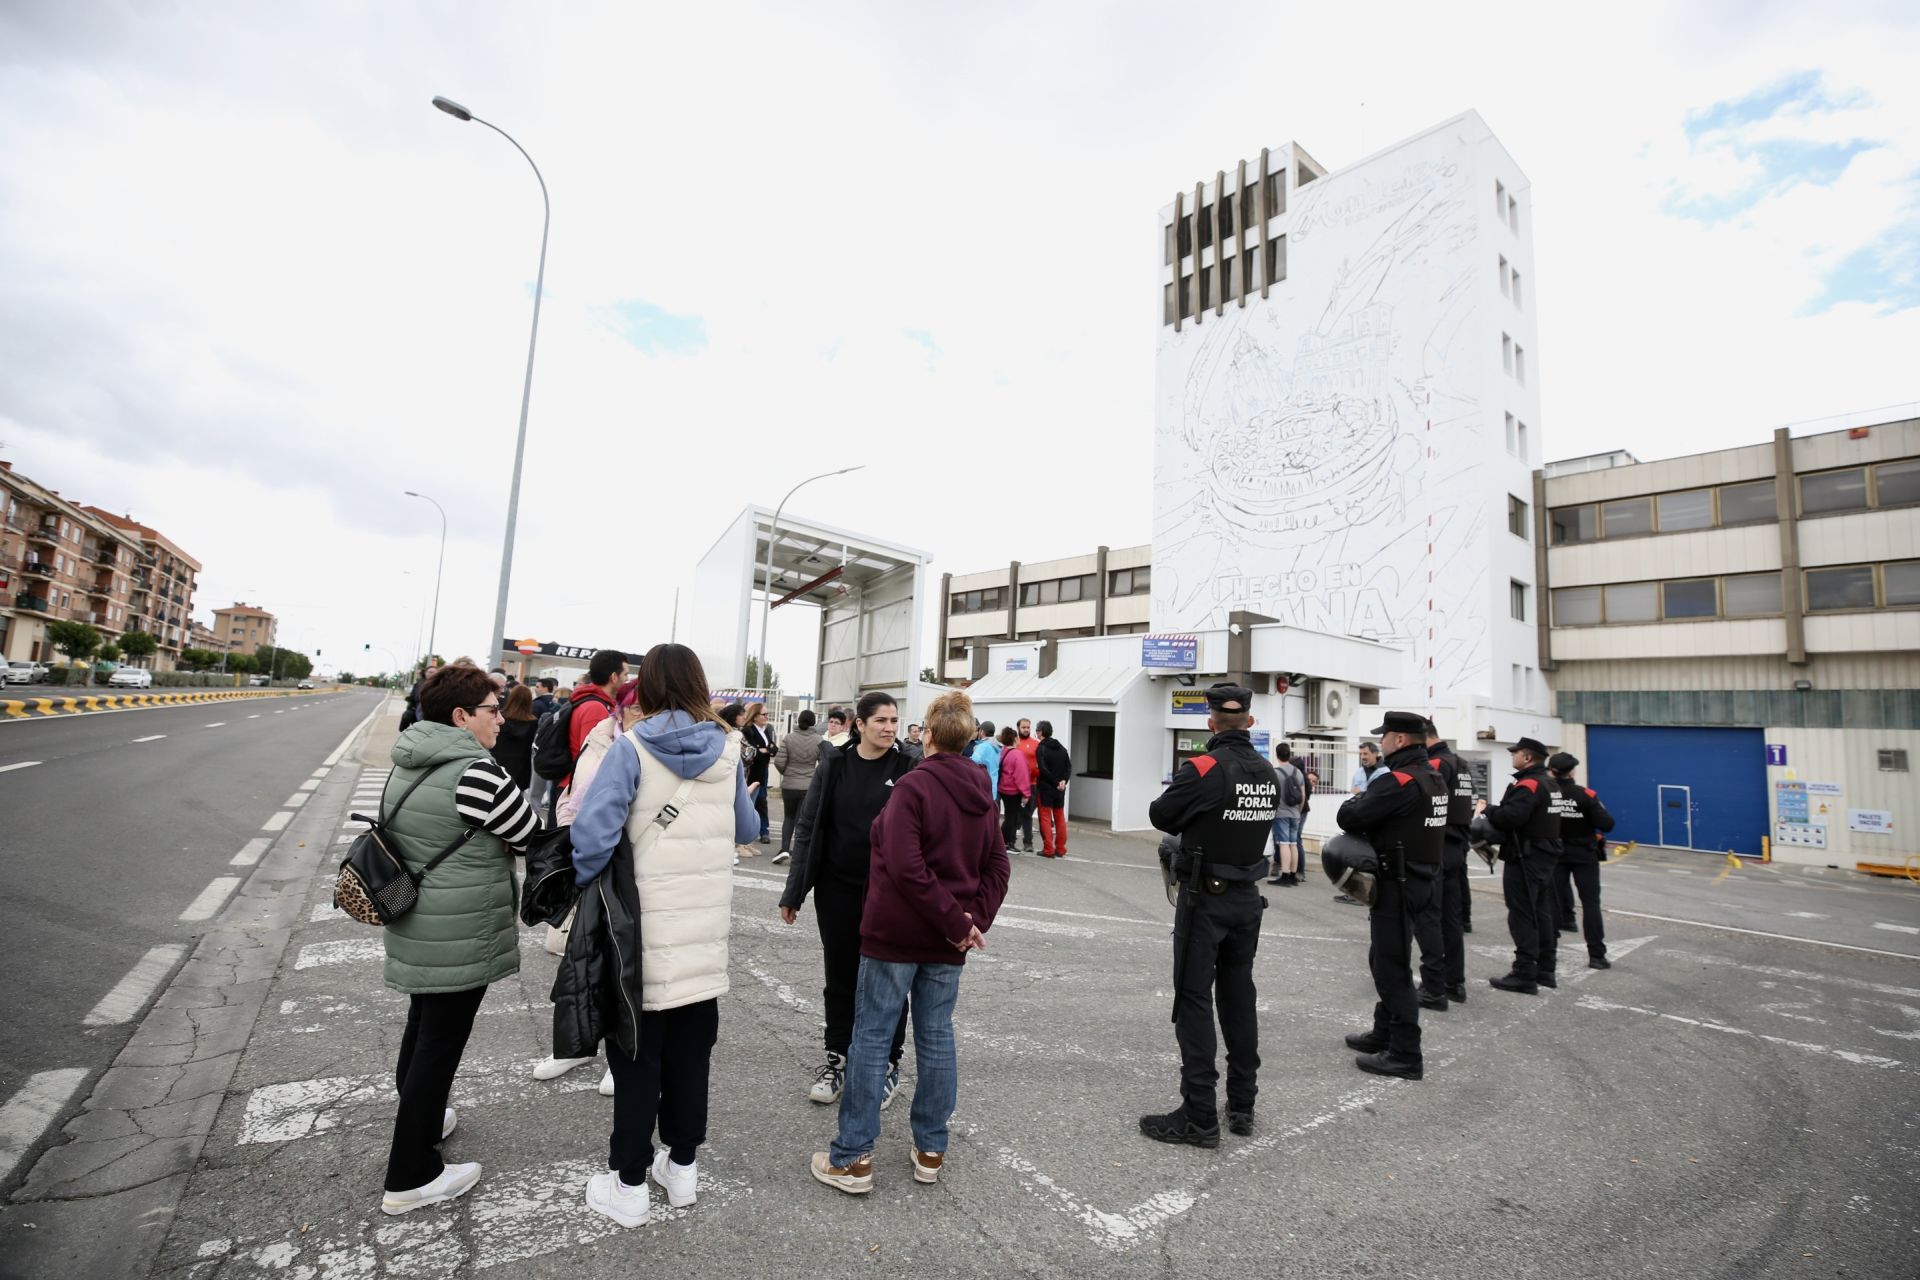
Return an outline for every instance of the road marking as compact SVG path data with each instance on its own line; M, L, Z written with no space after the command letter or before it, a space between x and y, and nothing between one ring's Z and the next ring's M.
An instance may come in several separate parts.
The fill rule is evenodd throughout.
M273 714L283 714L285 709L277 709L273 711Z
M224 727L227 722L213 722L202 727L208 728Z
M253 719L260 718L260 714L256 713L248 716L247 719Z
M256 837L248 842L230 861L230 865L243 867L255 865L271 845L271 840L264 837Z
M324 766L315 770L311 777L316 780L324 779L331 772L328 767Z
M184 944L167 944L152 948L136 964L132 970L115 985L83 1019L83 1025L91 1027L123 1024L135 1018L187 949Z
M2 766L0 766L0 773L37 766L44 762L36 761L24 761Z
M1642 1007L1611 1002L1592 995L1582 995L1575 1002L1576 1007L1589 1010L1630 1012L1737 1037L1749 1038L1785 1047L1790 1047L1821 1055L1835 1057L1848 1062L1883 1069L1904 1067L1900 1060L1834 1048L1830 1046L1792 1040L1707 1021L1662 1012Z
M311 793L303 791L297 791L284 802L285 808L296 809L302 806L310 799Z
M1610 916L1619 916L1673 923L1713 930L1829 948L1920 962L1920 955L1825 941L1802 937L1716 924L1700 921L1608 907L1604 913Z
M39 1072L29 1077L22 1086L0 1109L0 1180L8 1179L29 1149L64 1108L88 1075L86 1069L71 1068Z
M299 791L308 792L315 790L320 784L320 779L316 777L307 780L300 784Z
M1882 922L1875 922L1873 927L1880 930L1898 932L1913 935L1920 934L1920 927L1909 926Z
M149 742L162 739L168 735L162 734L156 734L137 738L130 741L136 744Z
M224 876L215 878L179 916L180 921L191 922L209 919L217 912L240 883L240 877Z
M273 832L277 832L285 829L294 815L291 810L280 810L273 814L263 823L262 830Z
M1009 916L1004 909L996 915L992 925L995 930L1002 928L1077 938L1096 938L1101 935L1095 930L1081 926L1044 921L1027 920Z
M383 959L385 954L384 940L356 938L343 940L309 944L302 946L296 958L295 967L296 971L319 967L347 964L369 959ZM392 1079L388 1076L389 1086Z
M391 1071L369 1074L294 1081L258 1087L248 1095L236 1143L240 1145L294 1141L342 1128L390 1126L395 1081ZM539 1059L497 1059L463 1063L449 1102L458 1109L525 1101L561 1092L582 1092L597 1089L601 1073L580 1069L550 1082L535 1081L531 1072Z
M1785 913L1788 917L1793 918L1815 920L1830 918L1824 914L1805 911L1797 911Z

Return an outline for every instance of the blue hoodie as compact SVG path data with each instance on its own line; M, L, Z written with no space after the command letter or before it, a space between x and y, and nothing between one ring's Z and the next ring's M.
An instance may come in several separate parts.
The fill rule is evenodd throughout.
M580 805L570 835L576 883L584 888L605 868L627 822L640 782L640 763L635 753L616 744L608 751ZM650 756L682 779L698 777L718 761L728 739L725 726L710 720L696 722L686 711L662 712L638 722L634 731ZM735 843L747 843L759 837L759 820L748 792L744 770L736 774Z

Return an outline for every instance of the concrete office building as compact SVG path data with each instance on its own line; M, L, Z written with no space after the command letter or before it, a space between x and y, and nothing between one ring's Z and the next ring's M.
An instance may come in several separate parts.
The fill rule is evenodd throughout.
M1551 464L1536 482L1544 544L1541 589L1528 603L1564 727L1561 737L1620 820L1618 839L1755 855L1769 836L1776 859L1850 866L1859 861L1898 861L1920 848L1920 788L1910 767L1920 756L1920 418L1906 416L1791 438L1785 429L1749 446L1645 463L1617 453Z
M1531 477L1540 426L1529 182L1478 115L1465 113L1344 169L1329 171L1291 142L1177 193L1160 214L1152 546L947 578L943 672L971 676L982 715L1003 721L1032 708L1057 709L1071 722L1077 761L1107 774L1081 790L1082 816L1107 816L1119 829L1144 826L1145 806L1175 765L1205 743L1200 685L1228 676L1253 687L1257 719L1310 754L1325 790L1344 795L1352 749L1382 705L1428 710L1480 771L1505 764L1502 746L1525 734L1554 742L1561 736L1538 656L1538 631L1510 613L1514 589L1530 593L1539 579ZM1116 579L1121 554L1147 581ZM1028 588L1058 580L1053 601ZM1314 811L1317 829L1331 821L1331 803Z

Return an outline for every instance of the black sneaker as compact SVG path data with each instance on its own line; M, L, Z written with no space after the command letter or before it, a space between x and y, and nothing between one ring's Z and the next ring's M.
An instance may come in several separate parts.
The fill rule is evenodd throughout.
M1558 987L1557 979L1553 973L1543 971L1536 974L1536 982L1539 987L1554 989Z
M1423 1065L1421 1059L1408 1057L1389 1051L1363 1054L1356 1058L1356 1064L1361 1070L1374 1074L1417 1080L1423 1079Z
M1343 1039L1347 1047L1361 1053L1371 1053L1385 1051L1388 1042L1385 1037L1377 1036L1370 1032L1365 1033L1349 1033Z
M1447 990L1447 996L1450 1002L1463 1004L1467 1002L1467 991L1464 983L1455 985L1448 985Z
M1253 1108L1237 1109L1230 1107L1227 1112L1227 1125L1230 1132L1237 1136L1251 1136L1253 1129Z
M1445 1011L1448 1007L1448 997L1442 994L1421 992L1418 998L1419 1006L1423 1009L1438 1011Z
M1184 1144L1210 1149L1219 1147L1220 1133L1217 1118L1212 1124L1203 1126L1192 1121L1183 1107L1166 1114L1140 1116L1139 1123L1141 1133L1154 1140L1171 1144Z
M1332 899L1335 903L1355 905L1361 905L1357 899L1350 895L1345 893L1337 893Z
M1606 956L1590 956L1588 963L1589 969L1610 969L1612 966L1611 962Z
M1539 989L1536 981L1511 973L1489 979L1489 985L1497 989L1526 994L1537 994Z

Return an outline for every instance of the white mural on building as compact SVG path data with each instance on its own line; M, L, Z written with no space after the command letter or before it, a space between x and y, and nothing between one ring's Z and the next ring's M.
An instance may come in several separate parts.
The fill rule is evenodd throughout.
M1410 652L1420 695L1484 690L1488 681L1488 490L1476 478L1486 448L1480 396L1490 361L1476 313L1482 291L1469 200L1471 158L1456 136L1443 132L1296 190L1288 227L1287 277L1270 294L1160 331L1157 378L1153 614L1155 630L1180 631L1224 626L1231 611L1246 610L1302 627L1392 641Z

